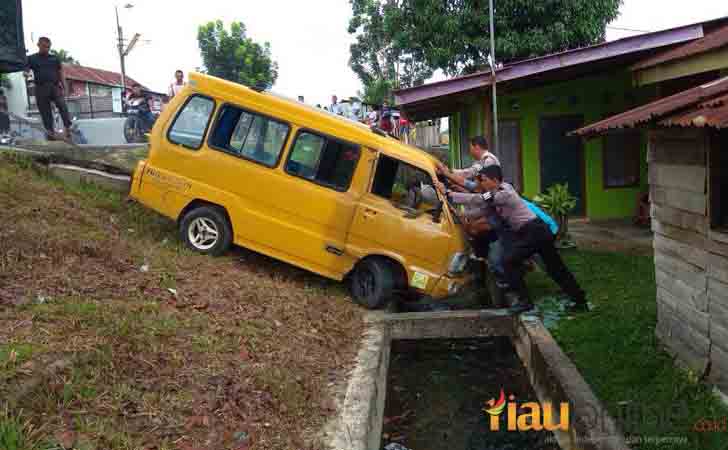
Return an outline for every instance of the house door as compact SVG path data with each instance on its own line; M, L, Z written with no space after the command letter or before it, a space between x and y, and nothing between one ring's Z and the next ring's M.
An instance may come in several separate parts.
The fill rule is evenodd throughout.
M518 120L500 120L498 130L498 143L496 155L500 161L505 181L513 185L518 191L522 190L521 146L520 124Z
M568 183L569 190L578 200L572 215L583 216L585 213L584 162L582 142L579 137L567 136L567 133L583 126L583 116L565 116L561 117L541 118L540 136L541 188L544 193L551 185Z

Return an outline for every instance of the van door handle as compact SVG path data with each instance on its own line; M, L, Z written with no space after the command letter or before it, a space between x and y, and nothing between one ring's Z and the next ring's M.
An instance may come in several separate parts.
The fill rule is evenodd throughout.
M366 218L366 219L375 217L377 215L377 211L369 208L365 208L363 212L364 218Z

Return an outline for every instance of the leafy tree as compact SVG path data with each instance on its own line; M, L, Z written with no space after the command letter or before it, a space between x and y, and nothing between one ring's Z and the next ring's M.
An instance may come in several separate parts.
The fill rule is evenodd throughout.
M225 29L222 21L218 20L201 26L198 30L198 42L205 69L208 74L251 87L270 88L276 81L278 74L278 64L272 60L270 44L267 42L261 45L246 36L246 28L242 22L233 22L229 31Z
M489 50L489 0L350 0L354 12L348 31L357 34L357 47L352 46L352 61L356 62L362 59L361 54L371 56L371 52L392 49L396 55L412 56L415 69L442 69L447 75L457 75L481 70L486 67ZM496 56L499 62L507 62L604 42L606 25L617 17L622 0L496 0L494 14ZM360 48L363 41L372 43L364 51Z
M62 49L52 50L50 53L58 57L62 63L65 63L75 65L80 65L80 62L71 56L66 50Z
M0 73L0 88L9 88L10 86L10 82L8 77L7 74L3 73Z
M396 2L389 0L383 2L379 0L350 0L354 13L348 28L349 33L356 35L356 42L350 46L350 66L364 86L363 96L367 102L379 104L385 99L390 97L392 89L409 87L421 84L434 73L424 62L422 51L414 48L406 48L401 45L401 38L397 29L398 14Z
M362 100L365 103L376 105L380 105L385 101L392 103L391 93L392 89L392 85L390 81L382 78L376 78L365 84L363 84L363 90L359 91L358 95Z

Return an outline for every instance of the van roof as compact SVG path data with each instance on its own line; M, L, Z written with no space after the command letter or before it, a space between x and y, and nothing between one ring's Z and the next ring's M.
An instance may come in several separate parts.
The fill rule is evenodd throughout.
M196 92L209 95L253 109L269 116L293 123L303 128L307 128L348 141L352 141L418 166L430 167L437 158L416 147L407 145L395 139L379 135L365 125L312 106L269 92L258 92L245 86L215 77L192 71L189 75L189 86Z

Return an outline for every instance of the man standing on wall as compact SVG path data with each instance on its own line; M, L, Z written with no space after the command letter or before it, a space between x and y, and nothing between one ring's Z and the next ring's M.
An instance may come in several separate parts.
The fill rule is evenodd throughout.
M66 137L70 139L71 135L70 129L71 122L64 96L66 84L61 61L54 55L50 54L51 42L48 37L41 37L38 42L38 53L28 56L27 67L33 71L34 77L36 102L41 116L46 133L49 139L55 139L54 123L51 103L55 104L63 121Z

